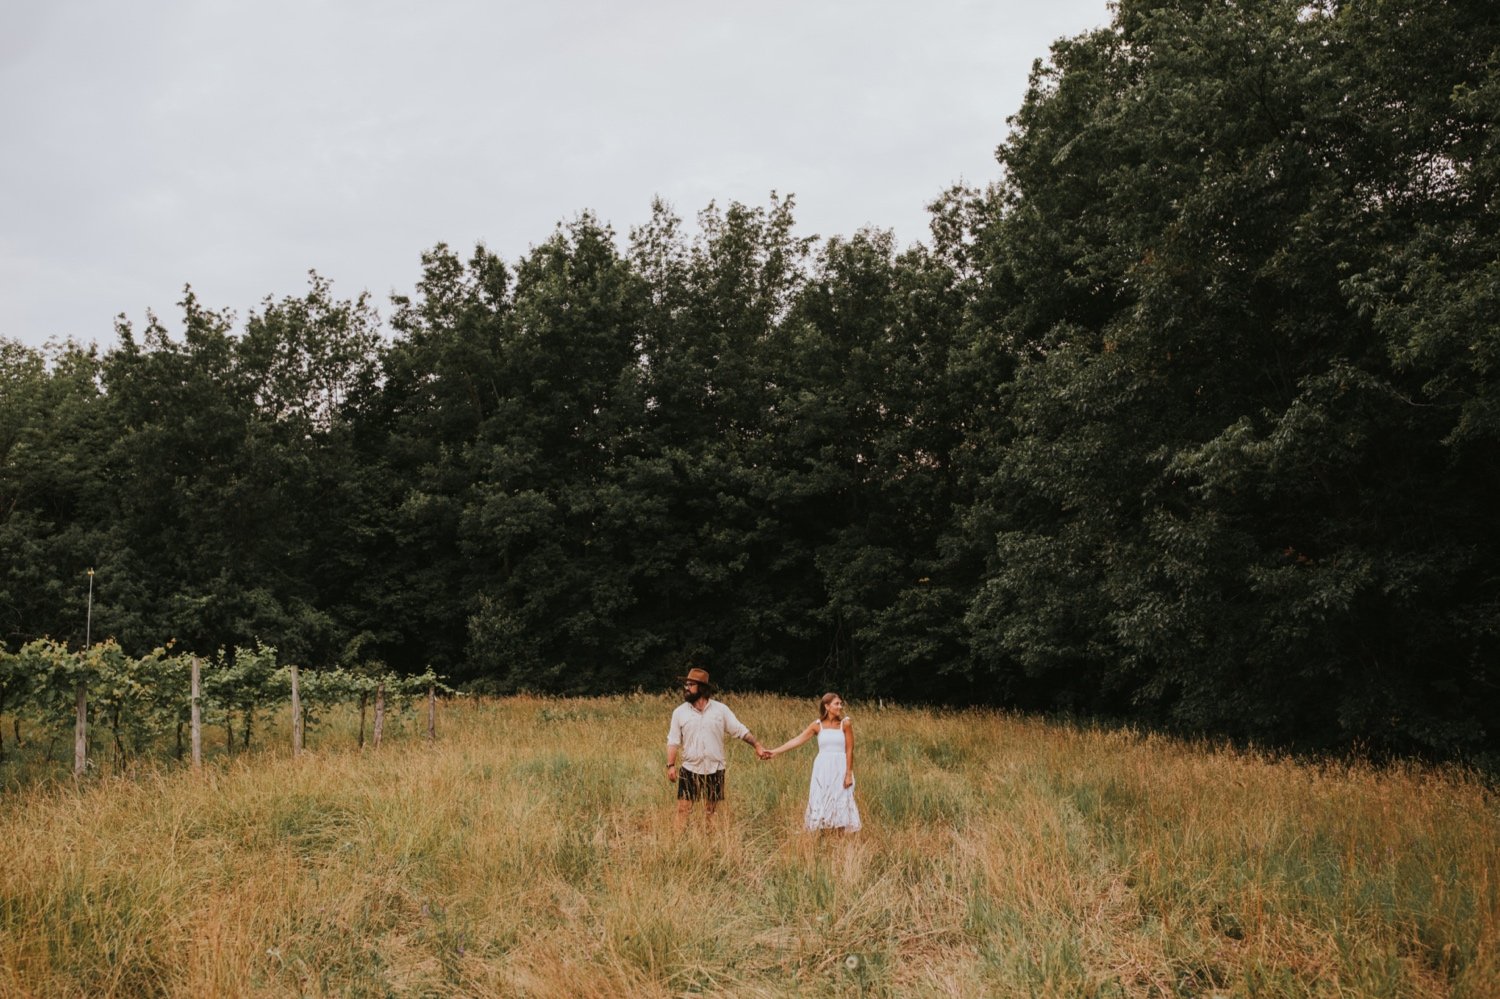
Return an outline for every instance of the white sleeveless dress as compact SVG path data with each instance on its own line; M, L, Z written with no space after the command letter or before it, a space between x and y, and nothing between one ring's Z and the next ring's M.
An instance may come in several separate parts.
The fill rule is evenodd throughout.
M810 831L825 829L859 830L862 824L854 798L854 787L844 788L843 782L846 766L845 735L841 728L827 729L820 726L818 737L818 753L814 761L810 783L809 798L805 816L805 828Z

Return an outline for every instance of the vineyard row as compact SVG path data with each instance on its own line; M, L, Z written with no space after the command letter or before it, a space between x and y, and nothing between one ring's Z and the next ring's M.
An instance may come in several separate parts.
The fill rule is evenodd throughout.
M250 748L258 719L275 708L291 707L293 751L301 752L304 731L329 707L358 703L360 711L359 742L364 745L366 710L374 705L372 739L378 746L388 708L408 709L425 696L428 709L428 736L434 735L434 704L437 694L454 692L430 667L422 675L400 676L378 664L352 669L303 670L278 660L276 648L263 644L205 657L158 648L139 658L128 656L113 639L77 650L50 639L38 639L11 653L0 649L0 714L12 717L11 741L18 746L23 742L22 718L30 719L43 730L26 737L53 740L71 728L75 737L74 772L80 775L89 770L90 723L106 732L108 748L118 765L168 744L180 760L190 750L194 765L201 765L201 734L203 725L221 726L228 752ZM6 734L0 730L0 759L7 753Z

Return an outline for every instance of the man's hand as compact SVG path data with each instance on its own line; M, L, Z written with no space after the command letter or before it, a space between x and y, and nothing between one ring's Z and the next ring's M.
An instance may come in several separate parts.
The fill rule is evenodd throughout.
M773 752L762 747L757 750L757 755L761 761L767 761L773 758L774 754Z
M677 768L675 764L668 764L667 769L667 778L669 782L675 784L678 780Z

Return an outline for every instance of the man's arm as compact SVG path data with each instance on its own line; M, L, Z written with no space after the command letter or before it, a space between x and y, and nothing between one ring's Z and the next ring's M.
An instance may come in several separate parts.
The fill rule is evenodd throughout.
M751 732L748 729L740 738L755 749L757 756L761 759L768 759L770 755Z
M669 729L666 752L667 777L669 782L676 783L677 779L677 759L682 733L678 718L674 710Z
M748 728L742 723L727 706L723 706L725 731L728 735L738 738L754 748L758 757L762 759L768 759L768 753Z

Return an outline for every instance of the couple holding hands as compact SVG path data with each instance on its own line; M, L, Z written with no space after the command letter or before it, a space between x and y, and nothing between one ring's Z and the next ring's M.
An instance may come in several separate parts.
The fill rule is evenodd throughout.
M754 747L760 759L767 760L795 748L816 737L819 749L813 765L804 824L808 831L831 829L854 832L862 826L854 795L852 723L844 715L843 702L837 694L827 693L820 699L819 718L794 737L774 749L766 749L726 705L712 698L713 688L707 671L693 667L682 680L684 701L672 713L667 742L667 778L677 786L677 827L682 828L695 801L702 800L709 820L724 795L725 737L737 738Z

